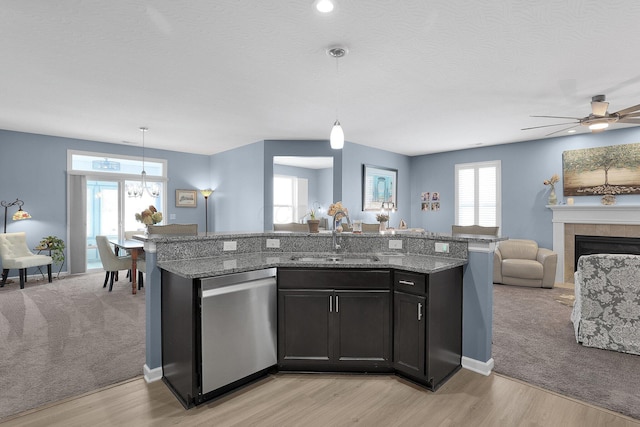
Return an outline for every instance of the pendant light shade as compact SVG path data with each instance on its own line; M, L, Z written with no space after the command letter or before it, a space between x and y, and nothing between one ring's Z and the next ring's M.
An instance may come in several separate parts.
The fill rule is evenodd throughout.
M330 135L330 145L332 149L342 149L344 145L344 133L339 121L336 120L332 128Z
M337 80L336 89L336 118L330 134L330 145L332 149L342 149L344 145L344 132L337 117L338 117L338 109L340 89L339 86L339 74L338 59L344 56L347 52L346 48L340 47L335 47L327 50L328 55L336 59L336 76Z

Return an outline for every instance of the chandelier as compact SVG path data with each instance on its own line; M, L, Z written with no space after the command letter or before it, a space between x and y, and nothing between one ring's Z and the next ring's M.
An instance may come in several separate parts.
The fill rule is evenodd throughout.
M147 174L145 170L145 134L149 129L146 127L140 127L139 129L142 133L142 166L141 179L140 183L138 183L127 185L127 195L130 197L141 198L145 191L151 198L157 198L160 194L160 190L157 184L148 184L146 177Z

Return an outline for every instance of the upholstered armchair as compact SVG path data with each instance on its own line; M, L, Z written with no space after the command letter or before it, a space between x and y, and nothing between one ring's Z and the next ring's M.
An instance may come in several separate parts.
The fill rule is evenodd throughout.
M510 239L499 243L494 255L494 268L493 279L494 283L523 286L550 288L554 286L557 263L557 254L549 249L539 248L537 242L532 240L516 239Z
M169 224L167 225L148 225L147 228L150 235L179 235L198 236L198 224Z
M103 287L105 287L110 278L109 292L111 292L113 287L113 283L117 273L121 270L130 270L132 267L132 259L130 255L122 256L117 256L111 246L106 236L98 235L96 238L96 243L101 261L106 274Z
M27 273L27 268L47 265L48 278L48 282L52 283L52 257L45 255L33 254L29 249L26 240L26 232L18 232L14 233L8 233L0 234L0 256L2 260L2 267L3 267L1 287L5 285L8 273L10 269L19 269L20 289L24 289Z
M575 283L575 301L571 316L574 327L576 341L586 346L618 351L640 355L640 256L625 254L595 254L581 256L578 261L577 271L574 275Z

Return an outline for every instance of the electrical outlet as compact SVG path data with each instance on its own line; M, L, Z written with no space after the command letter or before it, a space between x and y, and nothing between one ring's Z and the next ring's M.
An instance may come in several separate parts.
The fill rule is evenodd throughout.
M266 247L269 248L280 248L280 239L266 239Z
M176 214L170 214L169 217L170 220L175 220L176 218Z
M437 242L435 244L435 251L437 252L444 253L448 253L449 251L449 243Z
M237 260L233 259L231 260L224 260L223 263L223 268L226 269L233 269L237 268Z
M389 247L389 249L402 249L402 240L392 239L390 239L388 243Z
M223 244L223 251L233 251L237 250L237 242L235 241L224 241Z

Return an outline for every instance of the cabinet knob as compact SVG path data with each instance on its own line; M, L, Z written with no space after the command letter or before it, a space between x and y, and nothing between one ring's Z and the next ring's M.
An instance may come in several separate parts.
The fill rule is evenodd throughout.
M329 296L329 310L330 312L334 311L332 309L332 302L333 304L332 296Z
M413 281L399 280L399 284L407 285L411 286L415 286L415 283Z
M417 305L417 317L418 321L420 321L422 317L422 305L423 304L419 303Z

